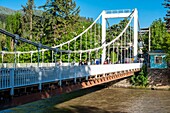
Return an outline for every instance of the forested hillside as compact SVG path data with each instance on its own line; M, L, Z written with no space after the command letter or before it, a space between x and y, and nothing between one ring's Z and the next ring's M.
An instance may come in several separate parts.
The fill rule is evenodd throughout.
M39 10L35 10L34 0L28 0L27 4L22 6L22 10L16 11L4 7L0 7L0 28L4 29L14 34L18 34L20 36L30 40L38 43L41 41L42 44L50 46L54 46L71 39L79 34L93 22L93 19L91 18L80 17L79 15L80 9L81 8L77 7L75 2L71 0L69 1L66 0L62 1L57 1L55 2L51 1L47 3L42 6L38 6ZM14 51L14 42L11 38L4 35L0 34L0 51ZM17 44L17 51L26 51L37 50L37 48L33 46L19 41ZM24 55L20 55L20 62L30 62L30 54L22 54ZM14 60L14 55L6 54L5 54L4 58L4 62L13 62ZM51 51L47 51L49 52L45 52L45 62L51 62ZM37 62L37 54L33 54L33 62ZM52 10L59 6L60 3L60 7L58 9L54 10ZM63 59L64 61L65 57L64 55ZM77 44L77 48L78 46L80 44ZM64 48L62 49L66 49L68 48Z

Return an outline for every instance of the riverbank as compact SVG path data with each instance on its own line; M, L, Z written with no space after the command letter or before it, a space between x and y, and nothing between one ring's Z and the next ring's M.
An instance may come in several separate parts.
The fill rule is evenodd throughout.
M165 90L170 91L170 86L150 86L146 87L140 86L130 86L124 85L126 86L120 85L121 86L117 85L118 86L110 86L116 88L121 88L134 89L141 89L154 90Z
M151 85L149 82L149 85L145 87L143 86L133 86L130 82L130 78L126 78L128 79L119 80L115 81L107 86L107 87L112 88L112 87L115 88L121 88L136 89L140 89L155 90L166 90L170 91L170 85L169 84L167 85L162 85L156 84L158 85Z
M147 68L147 77L148 85L146 87L138 86L134 86L130 83L131 79L130 77L125 79L123 79L121 80L122 79L112 82L112 84L108 87L128 88L146 89L157 90L170 90L170 70L169 68L165 69L155 69Z

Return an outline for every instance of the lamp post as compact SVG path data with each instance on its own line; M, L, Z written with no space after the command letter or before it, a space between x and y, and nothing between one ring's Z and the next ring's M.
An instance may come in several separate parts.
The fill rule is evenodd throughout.
M42 39L44 35L45 36L44 32L43 34L42 32L40 35L40 40L38 50L38 66L39 68L40 56L40 51L42 43Z
M39 68L39 64L40 54L39 55L41 44L39 43L37 50L38 48L38 66Z
M2 61L2 67L4 67L4 63L3 65L4 60L3 62L4 53L5 52L1 51L1 55Z
M151 36L150 27L149 28L149 51L150 51L151 39L150 41Z
M55 68L56 66L56 60L58 49L59 48L55 48Z
M148 51L150 51L151 43L151 34L150 29L151 31L150 27L148 28L141 28L140 30L140 34L143 34L147 32L149 33L148 40Z
M14 68L16 68L16 62L17 64L16 60L16 56L17 52L16 51L16 47L19 37L20 36L16 34L14 40L14 50L15 54L14 61Z

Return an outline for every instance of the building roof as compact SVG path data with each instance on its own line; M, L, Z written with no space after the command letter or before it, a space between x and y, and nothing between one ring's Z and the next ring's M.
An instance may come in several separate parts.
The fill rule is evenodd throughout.
M157 54L161 55L166 54L164 50L153 50L149 52L149 55L153 55Z

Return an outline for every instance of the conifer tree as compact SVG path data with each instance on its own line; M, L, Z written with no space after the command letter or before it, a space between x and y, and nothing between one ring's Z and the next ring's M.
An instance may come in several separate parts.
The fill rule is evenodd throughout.
M80 11L79 7L76 7L76 5L75 1L71 0L47 0L46 4L42 6L38 7L41 8L43 8L45 12L43 14L43 18L45 23L44 27L45 27L44 31L48 38L47 40L48 40L47 44L51 43L55 43L56 44L61 42L61 40L62 38L62 41L66 41L68 37L71 32L73 31L74 27L78 21L79 19L79 11ZM73 38L71 37L69 37L69 38Z
M166 27L169 33L170 31L170 9L169 11L170 7L170 0L164 0L164 3L162 5L169 10L167 10L166 18L165 16L164 19L166 22Z
M34 0L28 0L27 4L25 5L27 6L22 6L23 8L24 14L23 18L23 22L22 23L24 28L23 29L24 31L22 32L30 31L28 32L29 38L30 39L32 39L32 35L33 25L33 18L34 10L33 10L35 6L34 5Z

